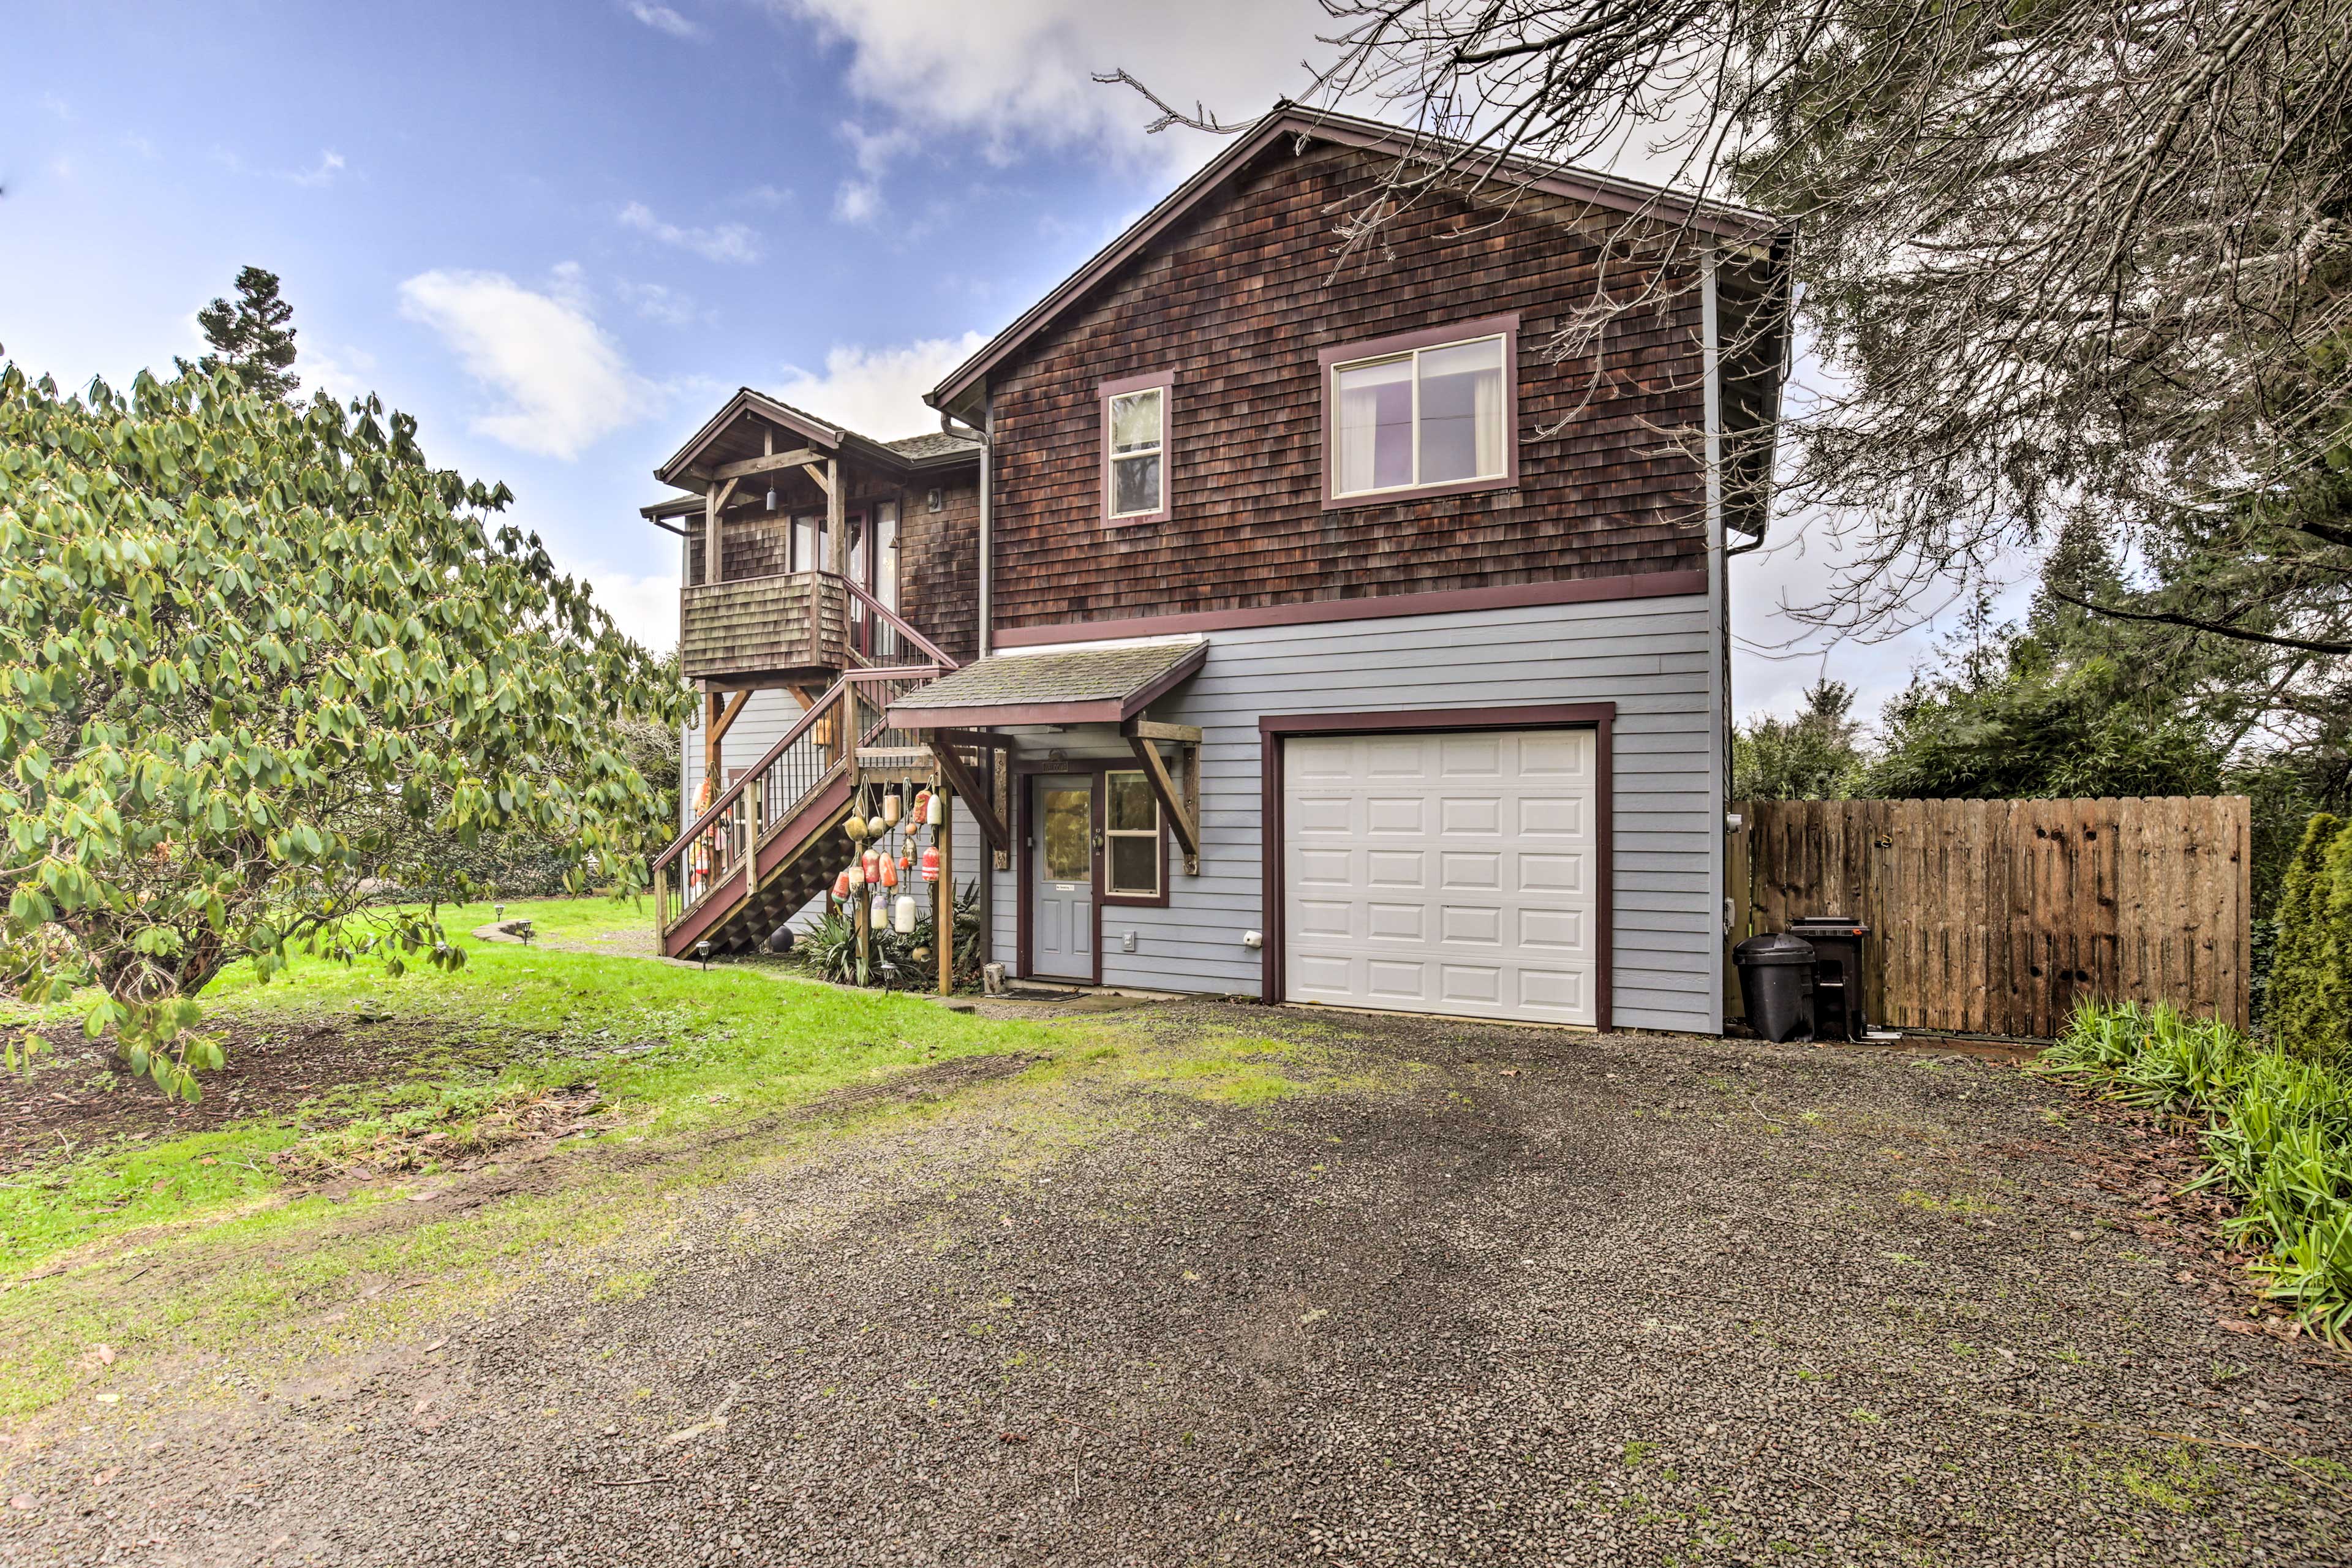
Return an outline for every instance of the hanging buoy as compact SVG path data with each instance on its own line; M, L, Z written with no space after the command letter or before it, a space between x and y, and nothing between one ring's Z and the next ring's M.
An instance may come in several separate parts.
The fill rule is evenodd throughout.
M939 879L940 868L940 856L936 846L925 847L920 856L920 877L922 881L929 883L936 882Z
M836 901L845 900L849 897L851 890L851 880L849 871L844 870L837 875L834 886L834 897Z
M886 856L880 861L880 885L886 889L895 889L899 884L899 869L896 858Z
M918 793L915 798L911 816L908 821L915 826L919 826L926 822L931 794L928 789Z
M889 826L880 815L868 818L866 826L869 836L877 838L887 832Z
M876 850L868 849L860 856L860 864L866 883L876 883L879 881L879 866L881 858Z
M949 798L944 790L932 794L927 816L928 826L938 827L946 822L949 810Z
M901 818L903 806L902 798L898 793L891 793L883 798L881 816L886 825L895 826Z
M865 821L854 811L844 823L844 833L854 842L861 841L867 836Z
M911 894L901 894L896 899L893 924L895 931L901 935L911 934L915 927L917 916L917 901Z

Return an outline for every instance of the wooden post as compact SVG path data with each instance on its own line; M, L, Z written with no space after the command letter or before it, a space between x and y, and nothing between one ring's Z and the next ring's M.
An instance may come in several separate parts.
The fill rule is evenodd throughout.
M656 936L666 935L668 923L667 913L668 910L667 865L655 867L653 875L654 895L656 915Z
M940 879L934 886L934 934L939 963L939 993L942 995L952 994L954 968L954 899L950 831L952 817L952 801L944 789L934 786L934 808L940 813L940 822L933 831L940 865Z
M845 492L840 461L838 457L827 459L826 468L827 510L827 569L836 576L847 577L848 543L845 531Z
M722 581L721 531L720 520L723 490L714 482L706 489L705 565L703 580L706 584L717 584Z

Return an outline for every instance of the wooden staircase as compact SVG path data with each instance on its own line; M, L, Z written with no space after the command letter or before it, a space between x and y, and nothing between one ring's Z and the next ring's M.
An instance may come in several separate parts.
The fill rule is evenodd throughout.
M827 888L856 851L844 828L858 781L859 753L887 750L902 754L923 745L920 737L890 731L886 717L889 702L957 668L949 657L869 597L868 610L889 620L927 663L847 670L759 761L730 785L652 863L656 924L663 953L674 957L696 956L707 942L710 956L751 952Z

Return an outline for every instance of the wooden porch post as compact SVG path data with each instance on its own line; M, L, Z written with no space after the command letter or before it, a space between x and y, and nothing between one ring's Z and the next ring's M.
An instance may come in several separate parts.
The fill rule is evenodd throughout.
M942 786L935 785L935 805L942 815L933 835L940 866L940 879L934 885L934 936L938 957L939 994L945 996L952 994L954 968L954 898L951 846L952 799Z
M840 459L836 458L827 458L827 570L838 576L847 576L848 545L845 533L845 492Z

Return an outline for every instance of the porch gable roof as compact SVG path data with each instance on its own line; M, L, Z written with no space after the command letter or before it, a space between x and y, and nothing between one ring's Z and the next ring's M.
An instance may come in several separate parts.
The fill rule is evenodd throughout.
M1120 723L1143 712L1151 702L1199 670L1205 662L1209 644L1204 637L1049 651L993 654L895 700L887 715L892 726L916 731L1031 724Z

